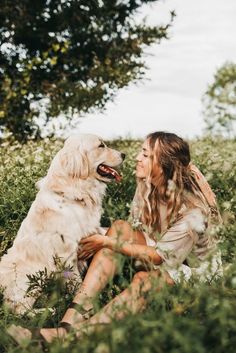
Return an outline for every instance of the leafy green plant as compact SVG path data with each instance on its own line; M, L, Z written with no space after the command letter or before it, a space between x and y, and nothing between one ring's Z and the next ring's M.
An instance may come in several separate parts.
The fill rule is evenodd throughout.
M235 212L236 208L235 189L235 154L236 144L234 140L204 138L191 142L192 159L206 176L216 194L225 224L218 231L224 266L224 278L210 283L200 283L196 280L171 287L165 287L160 291L151 291L147 294L148 306L144 312L134 315L130 314L120 321L116 321L89 335L85 335L78 341L72 334L63 342L53 342L48 351L53 353L76 352L87 353L91 352L102 353L138 352L203 353L234 353L236 341L236 302L235 298L236 284L236 243ZM18 143L6 143L0 149L0 249L2 255L11 244L37 192L35 182L45 174L52 158L62 145L62 141L46 139L38 142L28 142L25 146ZM41 349L36 342L29 342L26 348L17 346L6 333L6 328L12 323L19 324L25 327L56 327L77 288L77 283L65 281L63 277L63 269L59 266L58 271L48 276L45 270L30 277L32 292L39 291L40 297L36 305L38 307L53 307L53 313L48 310L33 317L25 316L21 317L10 312L4 305L1 297L0 314L0 353L40 353ZM118 140L108 144L127 154L122 170L123 178L120 184L109 183L107 195L104 201L104 212L101 225L108 226L114 219L127 218L135 187L134 167L136 155L142 141ZM121 271L97 299L97 310L122 290L127 287L134 273L132 261L121 256Z
M17 139L22 140L41 136L41 132L39 120L34 118L41 113L40 120L46 124L62 112L69 122L75 113L81 113L103 108L119 89L128 86L130 82L135 82L144 76L145 66L142 56L145 48L154 43L168 38L168 31L174 16L174 12L170 13L170 22L163 25L155 26L148 25L145 21L136 21L135 16L142 5L154 2L155 0L110 1L86 0L77 0L37 1L32 8L30 0L12 0L4 1L0 0L0 59L1 63L0 78L0 131L14 134Z
M215 134L219 134L223 133L235 137L236 106L236 62L227 62L219 68L218 68L214 76L214 80L209 86L203 97L204 112L206 127L206 132Z

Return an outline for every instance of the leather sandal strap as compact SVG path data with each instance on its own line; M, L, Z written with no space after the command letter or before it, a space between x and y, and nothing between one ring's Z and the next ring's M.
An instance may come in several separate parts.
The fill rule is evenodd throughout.
M74 309L79 313L86 318L92 314L93 310L93 306L89 309L87 310L82 307L82 305L74 302L71 302L71 303L68 308L73 309Z
M81 306L83 305L73 302L71 302L69 306L68 307L68 308L73 309L74 309L82 314L83 310L84 311L86 310Z
M71 324L67 322L61 321L60 324L59 328L60 327L61 327L65 329L68 334L72 329L72 325Z
M40 344L42 349L42 351L47 352L49 347L49 342L47 342L47 341L41 333L41 328L31 328L31 330L30 330L32 334L32 339L36 339Z
M89 309L87 310L82 307L82 305L74 302L71 302L69 306L68 305L68 309L74 309L80 314L81 314L84 319L87 319L92 315L93 311L93 306ZM60 327L61 327L65 329L68 334L73 328L72 324L69 323L61 320L59 328Z

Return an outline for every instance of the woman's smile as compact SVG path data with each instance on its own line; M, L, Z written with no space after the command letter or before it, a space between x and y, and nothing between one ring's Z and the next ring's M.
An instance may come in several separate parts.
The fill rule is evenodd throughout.
M147 140L144 142L142 147L136 158L137 163L136 164L136 177L140 178L144 178L148 177L150 170L150 153L151 153L149 145Z

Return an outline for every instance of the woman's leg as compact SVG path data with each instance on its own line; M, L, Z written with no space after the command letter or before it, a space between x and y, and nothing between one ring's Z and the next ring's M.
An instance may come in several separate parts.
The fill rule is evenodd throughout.
M84 323L80 323L77 327L83 331L83 327L87 332L89 329L93 330L93 325L100 324L109 323L113 319L121 319L129 314L134 314L143 310L146 306L145 293L150 290L159 291L165 285L172 285L175 283L171 278L168 273L162 273L158 270L147 272L141 271L135 274L130 286L117 296L111 301L102 309L88 320Z
M136 313L142 311L146 306L146 302L144 294L151 289L160 291L164 284L173 285L174 282L167 273L161 274L158 270L154 271L146 272L142 271L135 274L129 288L126 289L112 300L102 309L88 320L84 322L76 323L73 326L74 329L78 330L77 337L80 337L84 333L90 333L96 328L98 324L105 324L110 323L112 319L121 319L127 315ZM63 337L66 332L58 331L54 329L42 329L41 331L44 336L49 342L56 337Z
M119 261L115 252L109 249L100 249L94 256L90 264L84 279L78 292L74 298L73 302L80 304L86 309L91 305L91 298L95 297L107 284L114 276L118 270ZM117 239L118 242L121 241L131 240L132 242L140 244L146 244L145 238L141 232L134 231L128 222L120 220L114 222L108 230L106 235ZM68 309L63 318L62 321L68 322L73 324L73 316L76 316L77 312L73 309Z
M109 302L106 306L88 320L85 322L76 323L72 326L78 330L77 337L79 337L83 333L89 333L95 329L98 324L105 324L110 323L112 319L121 319L128 314L133 314L141 311L146 307L146 302L144 294L151 289L159 291L162 288L163 284L172 285L175 283L166 272L161 274L157 269L156 271L144 272L142 271L135 274L129 288L126 289ZM47 341L50 342L57 337L62 337L67 333L62 328L57 329L41 329L40 332ZM8 332L16 339L30 339L31 335L30 331L21 327L14 326Z
M77 303L87 310L91 307L92 298L96 296L106 285L113 277L116 273L118 268L118 259L116 253L109 249L102 249L95 254L90 264L85 277L79 291L74 297L73 302ZM134 231L128 222L120 220L113 222L106 235L116 238L117 242L130 240L135 243L146 245L145 239L142 233L138 231ZM62 319L62 322L66 322L71 324L74 326L83 320L83 316L74 309L69 307ZM42 329L41 332L47 340L49 340L56 335L60 335L65 334L65 330L61 327L59 330L53 329Z
M112 279L117 271L119 263L116 253L108 249L102 249L95 254L90 264L82 284L78 292L72 301L79 304L85 309L89 309L92 298L96 296L106 285L110 279ZM145 239L142 233L137 231L134 231L128 222L121 220L116 220L107 231L106 236L110 236L116 238L118 242L121 241L132 241L135 243L146 245ZM69 308L62 319L63 322L67 322L74 326L83 320L83 317L75 309ZM40 333L44 336L46 340L51 341L54 337L66 335L65 329L61 328L56 329L41 329ZM19 326L10 328L9 332L13 337L26 338L30 339L31 335L30 331Z

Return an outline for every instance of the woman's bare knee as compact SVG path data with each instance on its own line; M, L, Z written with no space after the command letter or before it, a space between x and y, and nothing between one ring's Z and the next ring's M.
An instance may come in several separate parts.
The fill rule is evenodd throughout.
M144 282L147 277L148 277L148 273L144 271L140 271L136 273L135 274L132 281L134 283L140 283Z
M144 293L152 289L155 291L155 290L159 291L163 285L163 279L168 285L172 284L169 279L170 278L166 278L161 275L160 271L156 270L154 271L147 272L143 271L140 271L135 274L131 284L132 284L133 287L138 287L141 292Z
M112 226L121 226L121 227L125 225L129 225L129 222L125 220L121 219L117 219L119 220L115 220L112 224Z
M121 219L114 221L111 226L111 229L114 229L119 231L119 230L123 231L121 230L132 230L132 228L129 222Z
M149 273L144 271L140 271L135 274L131 283L131 291L137 295L137 293L139 293L138 295L141 295L147 291L151 289L151 282L149 277Z
M146 245L146 241L144 236L140 231L134 230L129 222L122 220L116 220L111 226L107 233L107 235L115 238L119 240L122 240L126 241L128 240L138 244Z
M163 275L164 280L167 285L173 286L175 283L174 281L166 271Z
M131 226L127 221L121 220L117 220L113 222L110 228L107 233L107 235L113 237L126 240L131 238L133 233L132 227Z

